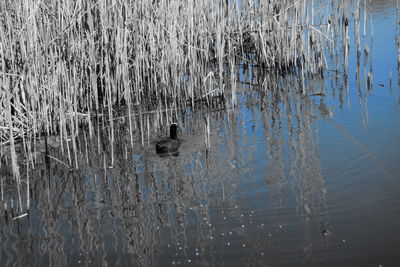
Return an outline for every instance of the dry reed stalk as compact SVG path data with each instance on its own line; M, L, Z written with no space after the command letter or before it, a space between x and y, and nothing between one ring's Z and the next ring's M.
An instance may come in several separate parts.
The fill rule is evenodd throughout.
M6 94L8 106L8 108L6 112L6 115L9 127L10 144L11 156L11 160L13 176L16 182L17 186L18 199L19 207L19 211L22 212L22 208L21 191L20 189L21 185L21 180L20 176L19 165L17 160L17 156L15 147L14 134L12 129L13 127L11 111L11 105L10 94L7 89L8 89L6 86Z
M30 208L30 184L29 167L29 161L27 158L26 162L27 160L26 169L26 202L27 200L26 206L28 211Z

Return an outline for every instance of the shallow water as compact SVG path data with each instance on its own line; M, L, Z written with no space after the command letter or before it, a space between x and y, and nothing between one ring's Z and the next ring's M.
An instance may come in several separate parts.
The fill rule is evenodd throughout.
M369 91L364 78L370 67L368 60L360 65L361 81L358 87L356 78L357 62L355 45L351 43L347 85L341 74L331 73L325 79L317 78L308 81L309 91L317 93L324 89L325 96L301 96L296 81L287 76L279 85L269 84L251 86L244 84L238 89L237 106L198 111L179 117L181 145L179 157L159 158L154 151L155 129L150 129L148 134L130 133L125 121L116 126L114 146L110 146L106 138L99 137L87 142L81 137L79 161L85 168L71 172L62 164L43 160L35 170L31 170L31 215L12 220L17 214L0 215L1 266L21 265L158 266L182 265L241 266L400 266L400 234L398 230L400 223L400 98L397 80L395 1L374 1L371 11L374 31L372 51L373 85ZM154 118L150 116L136 116L136 124L145 125ZM56 145L49 152L58 158L62 158ZM247 75L242 72L241 79L246 81ZM166 132L168 125L161 128Z

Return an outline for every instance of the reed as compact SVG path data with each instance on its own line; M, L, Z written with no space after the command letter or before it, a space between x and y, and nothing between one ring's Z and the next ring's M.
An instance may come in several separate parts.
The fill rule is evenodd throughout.
M343 67L347 74L347 59L349 52L348 15L345 1L332 1L324 4L314 0L283 1L165 0L89 0L85 1L73 0L37 1L5 0L0 3L0 147L10 146L12 169L17 184L21 185L15 142L22 141L28 165L23 168L30 177L37 159L35 151L40 136L58 136L64 164L70 168L79 168L82 141L78 138L85 127L85 144L94 138L99 151L103 144L102 131L111 145L111 158L103 161L104 166L115 165L114 153L115 128L120 121L128 120L131 147L137 141L144 145L151 132L148 113L157 118L151 125L155 128L178 117L178 111L201 108L221 100L232 106L236 104L237 83L241 69L250 68L268 77L293 73L299 77L301 86L298 93L306 95L308 86L306 80L309 75L322 75L328 68L328 61L337 63L336 70L343 59L345 63ZM141 139L135 140L133 133L139 128ZM269 78L263 79L262 84L270 82ZM357 12L357 24L361 20ZM19 200L22 194L18 188ZM341 54L342 59L334 59Z
M191 1L174 0L142 1L94 0L84 1L11 1L7 0L0 3L0 11L3 16L0 29L1 59L1 103L4 107L6 91L10 94L13 120L12 127L3 124L1 130L2 143L10 141L10 136L5 128L12 128L14 136L45 132L46 134L78 131L78 122L91 124L94 115L104 114L112 124L113 108L123 105L130 106L136 104L175 107L193 105L196 99L216 93L223 94L226 88L234 88L237 63L251 56L253 64L271 70L275 68L286 70L294 66L300 66L304 73L314 73L323 71L325 67L325 46L331 42L332 33L323 25L327 25L328 7L321 6L315 11L313 1L271 1L264 3L249 1L219 1L213 0ZM210 72L214 73L206 84L205 79ZM2 108L1 117L5 119L4 108ZM320 14L317 20L313 18L316 13ZM224 81L224 76L232 78Z

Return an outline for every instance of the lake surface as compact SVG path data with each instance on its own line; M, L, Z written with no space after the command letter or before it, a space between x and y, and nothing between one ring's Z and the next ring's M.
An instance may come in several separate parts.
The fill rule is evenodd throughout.
M330 71L327 76L307 80L307 95L300 94L299 85L293 77L282 77L279 82L251 85L248 71L241 70L240 78L243 82L236 92L237 105L199 109L176 117L180 127L181 146L179 156L161 158L155 153L154 144L157 136L167 132L169 118L166 114L165 125L155 125L156 116L151 114L134 116L134 124L143 127L141 132L130 132L127 119L116 120L113 145L100 134L88 142L86 134L80 138L78 160L85 168L72 172L57 160L47 161L39 153L37 168L29 171L31 182L30 194L31 208L29 216L19 218L2 210L0 218L0 266L190 266L400 266L400 96L399 92L396 39L399 31L396 21L396 1L373 1L366 38L371 53L367 58L362 55L358 65L354 39L354 24L350 25L350 55L348 59L347 82L344 73ZM50 142L50 154L59 159L69 157L60 153L57 139ZM8 200L8 191L14 189L5 187L2 198ZM367 82L368 71L373 74L371 88ZM2 201L9 206L16 205L11 201ZM105 125L104 135L111 134ZM374 29L371 43L371 24ZM357 83L357 70L361 77Z

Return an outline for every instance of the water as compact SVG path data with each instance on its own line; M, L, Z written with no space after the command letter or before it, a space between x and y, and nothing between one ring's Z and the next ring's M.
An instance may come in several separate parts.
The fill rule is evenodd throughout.
M347 84L342 73L330 73L325 79L317 78L308 81L306 87L318 95L300 96L297 81L289 76L281 79L279 86L273 83L251 86L244 84L237 89L238 106L200 110L179 117L182 143L179 157L159 158L154 151L157 127L144 133L129 132L128 121L117 121L113 147L102 135L87 142L84 135L79 140L79 164L86 167L75 172L55 160L46 161L41 153L37 155L38 165L35 169L27 168L30 178L31 211L29 216L12 220L17 215L1 210L0 229L1 248L0 261L2 266L22 265L157 266L185 265L238 266L400 266L400 234L398 230L400 222L400 98L397 78L395 1L374 1L371 12L374 36L371 47L371 30L367 32L366 40L372 56L362 57L358 67L355 44L351 42ZM67 157L59 152L60 140L50 140L50 155L65 162ZM136 125L146 125L156 118L151 115L134 116ZM4 186L3 198L10 200L14 187ZM373 76L372 87L369 91L366 80L371 63ZM4 201L9 206L17 206L16 202ZM352 25L349 30L352 41L354 29ZM361 74L357 84L357 68ZM166 131L168 125L158 127ZM244 72L240 79L247 80ZM129 146L131 137L135 145Z

